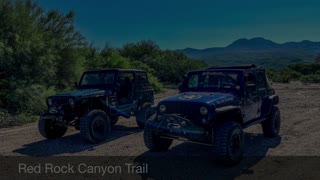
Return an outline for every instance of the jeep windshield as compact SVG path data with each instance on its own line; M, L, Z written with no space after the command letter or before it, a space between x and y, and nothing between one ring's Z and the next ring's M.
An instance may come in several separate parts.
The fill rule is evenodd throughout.
M194 91L213 92L234 92L240 90L239 78L240 76L238 72L222 71L197 71L193 72L189 72L183 84L185 91Z
M112 87L114 83L115 79L115 72L113 71L99 71L95 72L85 72L82 77L79 86L81 89L94 88L99 88Z

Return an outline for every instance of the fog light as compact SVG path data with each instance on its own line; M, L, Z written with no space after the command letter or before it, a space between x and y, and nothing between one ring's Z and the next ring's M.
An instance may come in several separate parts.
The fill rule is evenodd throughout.
M74 107L74 103L75 104L73 99L69 99L69 104L73 107Z
M200 108L200 112L202 115L206 115L208 113L208 109L206 107L202 107Z
M208 121L206 119L202 119L202 123L206 123Z
M166 110L166 106L164 105L160 105L159 108L160 113L161 112L165 112Z

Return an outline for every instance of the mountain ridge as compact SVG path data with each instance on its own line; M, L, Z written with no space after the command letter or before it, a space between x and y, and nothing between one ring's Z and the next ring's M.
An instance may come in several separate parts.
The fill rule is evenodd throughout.
M313 61L317 56L320 52L320 42L316 42L308 40L304 40L299 42L291 41L283 43L277 43L273 41L260 37L257 37L249 39L245 38L241 38L224 47L213 47L202 49L188 48L177 50L190 58L198 60L203 60L210 65L224 65L245 64L252 63L268 68L281 68L285 67L289 64L296 63L309 63Z

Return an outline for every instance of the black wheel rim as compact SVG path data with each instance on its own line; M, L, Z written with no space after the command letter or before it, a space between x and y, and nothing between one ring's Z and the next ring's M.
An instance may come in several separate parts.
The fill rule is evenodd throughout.
M49 131L54 132L56 131L57 127L53 120L48 120L46 126L47 124L47 129L48 127Z
M106 136L106 122L103 118L99 117L97 117L93 119L92 124L92 134L96 140L97 139L100 140L105 138Z

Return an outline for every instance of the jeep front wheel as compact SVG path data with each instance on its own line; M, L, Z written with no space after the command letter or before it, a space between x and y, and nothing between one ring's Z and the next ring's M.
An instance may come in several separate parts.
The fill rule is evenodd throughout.
M173 140L172 139L168 139L162 138L154 132L154 130L149 128L145 128L144 131L144 142L146 146L150 151L157 152L164 151L168 150L168 149L172 143Z
M81 118L80 121L80 133L83 139L88 142L93 143L97 143L105 140L107 137L110 131L111 127L110 123L110 119L106 113L104 111L100 110L92 110Z
M213 149L212 147L214 159L217 160L226 165L234 165L238 163L242 159L243 151L243 132L242 128L239 123L234 122L230 121L232 122L226 122L214 129L214 136Z
M280 112L278 107L274 106L270 115L266 120L261 123L262 124L262 128L263 130L264 136L269 137L274 137L278 136L278 135L280 131L280 121L281 123L280 116Z
M44 137L48 139L54 139L62 137L66 132L68 128L67 126L61 126L56 124L54 120L41 117L38 123L38 127L40 134Z

